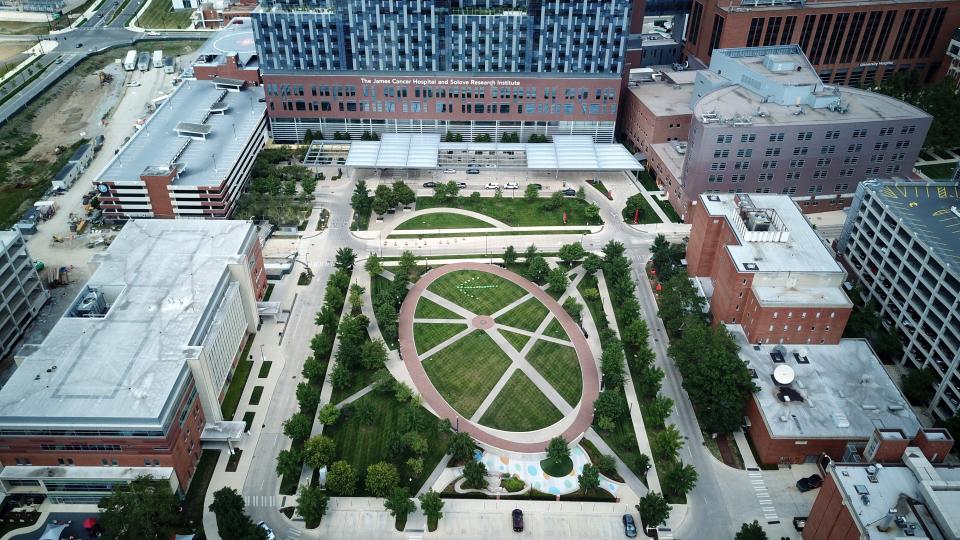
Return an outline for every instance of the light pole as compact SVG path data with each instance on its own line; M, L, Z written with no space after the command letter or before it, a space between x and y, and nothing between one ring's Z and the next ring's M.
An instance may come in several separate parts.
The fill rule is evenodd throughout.
M264 348L263 350L264 346L263 344L260 344L261 360L262 362L265 361Z

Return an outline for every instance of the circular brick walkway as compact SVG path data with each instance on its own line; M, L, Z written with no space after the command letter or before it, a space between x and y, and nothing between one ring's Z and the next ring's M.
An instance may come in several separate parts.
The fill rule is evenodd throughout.
M423 368L414 341L413 324L417 303L423 291L444 274L462 270L470 270L490 273L515 283L544 304L560 323L572 343L577 354L582 376L582 394L580 402L573 410L575 417L561 434L569 442L577 439L590 427L593 417L593 404L599 394L599 377L595 360L578 325L549 294L521 276L498 266L477 263L466 262L446 265L432 270L420 278L405 297L399 313L399 343L401 356L417 390L429 406L442 418L448 418L455 426L458 418L460 429L469 433L479 442L507 451L527 453L544 452L549 440L532 440L525 436L535 432L519 432L515 441L491 433L486 427L469 421L452 408L436 389ZM473 319L473 327L482 328L478 324L483 317ZM489 324L494 325L491 318Z

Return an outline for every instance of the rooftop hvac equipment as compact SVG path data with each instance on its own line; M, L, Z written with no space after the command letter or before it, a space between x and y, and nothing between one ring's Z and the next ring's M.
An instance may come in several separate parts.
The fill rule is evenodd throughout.
M677 153L681 155L685 155L687 148L687 143L685 142L679 142L674 144L674 148Z
M775 382L780 385L790 385L795 379L795 372L793 368L787 365L779 365L774 369L773 376Z
M77 303L74 309L75 316L80 317L101 317L107 312L107 305L103 294L99 289L89 288L87 290Z

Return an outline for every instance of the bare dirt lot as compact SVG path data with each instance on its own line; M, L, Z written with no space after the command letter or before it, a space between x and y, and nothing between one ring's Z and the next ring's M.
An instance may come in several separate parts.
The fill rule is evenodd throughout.
M0 62L7 63L37 43L31 41L27 41L5 42L0 42Z

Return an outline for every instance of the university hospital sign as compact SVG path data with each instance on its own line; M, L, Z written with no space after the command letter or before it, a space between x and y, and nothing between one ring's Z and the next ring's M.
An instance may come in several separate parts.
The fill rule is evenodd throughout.
M409 85L442 86L456 85L471 86L520 86L520 81L516 79L496 79L492 78L484 79L459 79L455 78L445 79L397 78L368 78L360 77L361 84L366 84L379 85L383 84L394 85Z

